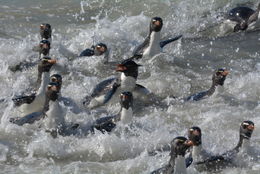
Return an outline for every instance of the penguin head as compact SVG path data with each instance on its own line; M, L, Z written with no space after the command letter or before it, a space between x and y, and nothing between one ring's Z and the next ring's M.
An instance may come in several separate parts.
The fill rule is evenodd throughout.
M46 92L46 97L51 100L54 101L56 101L58 99L59 95L59 86L58 84L54 82L50 82L47 87Z
M223 86L224 84L224 80L225 82L226 77L229 73L230 72L222 68L218 69L213 75L212 80L215 86L219 86L217 85Z
M51 57L46 56L42 58L38 66L38 71L41 72L49 72L51 68L56 62L56 60L54 59L49 58Z
M131 92L122 92L120 95L120 103L122 107L123 108L128 109L133 106L133 96Z
M184 156L187 149L192 146L192 142L186 138L182 136L179 136L175 138L171 141L171 151L170 155L173 156L177 157L175 156L179 155Z
M51 74L50 81L51 82L53 82L58 84L58 88L59 92L62 84L62 76L58 74L53 74L52 76Z
M150 26L150 32L155 31L155 32L159 32L162 28L163 24L163 22L162 18L158 17L154 17L151 19Z
M40 51L40 53L44 55L48 55L51 47L50 46L50 42L47 40L41 40L39 45Z
M250 139L252 134L255 127L254 128L254 123L252 121L246 120L248 121L243 121L240 126L240 136L244 137L242 138Z
M201 129L198 127L196 126L192 126L194 127L189 128L188 132L188 136L189 140L191 140L194 146L197 146L201 144L201 138L202 134L201 133Z
M92 47L94 50L94 55L99 56L103 54L107 51L107 47L106 44L101 43L97 43L99 44L92 46Z
M137 78L138 74L138 67L142 65L136 64L133 60L129 59L127 59L125 60L119 64L117 66L116 71L122 72L127 76L131 76L135 78Z
M51 25L46 23L42 23L40 26L40 33L41 37L46 39L51 38L52 31L51 26Z

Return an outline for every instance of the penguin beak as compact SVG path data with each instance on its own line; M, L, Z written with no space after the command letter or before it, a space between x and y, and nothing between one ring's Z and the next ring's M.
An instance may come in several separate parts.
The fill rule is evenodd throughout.
M187 140L184 144L189 147L194 145L194 144L191 140Z
M56 64L57 62L57 60L53 59L49 60L48 59L48 63L52 64Z
M249 130L253 131L254 129L254 125L250 124L247 128Z
M123 72L128 69L125 67L127 66L125 66L122 64L118 64L116 70L116 71Z
M156 21L153 23L157 26L160 26L161 25L160 21L156 20L158 21Z
M229 73L230 72L226 70L225 69L222 73L223 76L227 76Z

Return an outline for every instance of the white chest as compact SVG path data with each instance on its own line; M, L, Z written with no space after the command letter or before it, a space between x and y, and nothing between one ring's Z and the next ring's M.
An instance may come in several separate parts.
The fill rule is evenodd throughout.
M175 163L174 174L187 174L186 166L185 161L185 157L178 155L176 159L175 158Z
M127 109L123 108L121 112L121 121L123 124L127 124L132 122L133 116L133 112L131 107Z
M65 113L60 105L58 101L50 101L49 105L49 109L46 113L47 116L46 117L44 120L44 124L46 129L48 130L55 129L62 127L65 123L64 115Z
M202 145L198 145L200 146L193 146L192 153L192 157L195 163L196 162L202 161L204 160L210 156L202 147Z
M133 77L129 76L125 76L125 75L123 72L121 75L121 92L123 92L127 91L132 92L134 89L136 85L136 79Z
M50 80L50 76L49 72L43 72L42 75L42 79L41 84L37 92L36 96L34 100L31 104L26 104L22 105L22 111L24 115L31 114L29 113L35 112L42 111L43 107L44 107L45 99L45 91L48 84Z
M148 56L152 57L161 52L160 42L161 38L160 36L160 32L152 32L150 36L150 40L149 45L145 50L144 49L143 56Z

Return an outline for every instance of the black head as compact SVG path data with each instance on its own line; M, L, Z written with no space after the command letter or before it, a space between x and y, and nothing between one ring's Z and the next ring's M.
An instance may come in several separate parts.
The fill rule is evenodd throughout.
M131 76L135 78L137 78L138 74L138 67L142 65L136 64L133 60L129 59L127 59L125 60L119 64L117 66L116 71L122 72L127 76Z
M53 82L58 84L59 86L59 90L60 90L62 83L62 76L58 74L53 74L52 76L51 74L50 81L51 82Z
M40 53L44 55L48 55L51 47L50 46L50 42L47 40L41 40L39 45L40 49Z
M240 126L240 136L244 137L242 138L250 139L252 134L255 127L254 128L254 123L251 121L243 121Z
M52 31L51 26L51 25L46 23L42 23L40 26L40 33L41 37L47 39L51 38Z
M198 127L194 126L194 127L189 128L188 132L188 136L189 140L191 140L194 146L197 146L201 144L201 138L202 134L201 133L201 129Z
M49 72L51 68L56 62L56 60L54 59L49 58L51 57L46 56L44 57L43 57L38 65L38 71L41 72Z
M223 86L224 84L224 80L225 82L226 77L229 73L230 72L222 68L218 69L213 75L212 80L215 86L219 86L217 85Z
M159 17L154 17L151 19L150 26L150 32L155 31L155 32L159 32L162 28L163 24L163 20Z
M50 100L55 101L58 99L59 95L59 86L58 84L54 82L50 82L47 87L46 92L46 98Z
M106 45L102 43L98 43L97 45L92 46L94 50L94 54L97 56L104 54L107 50L107 46Z
M122 92L120 95L120 103L122 107L123 108L128 109L133 106L133 96L131 92Z
M243 22L236 24L234 28L234 32L237 32L241 30L243 31L247 29L248 27L248 25L246 21L243 21Z
M178 155L184 156L187 149L191 146L192 146L192 142L186 138L182 136L179 136L175 138L171 141L171 156L175 156L176 157Z

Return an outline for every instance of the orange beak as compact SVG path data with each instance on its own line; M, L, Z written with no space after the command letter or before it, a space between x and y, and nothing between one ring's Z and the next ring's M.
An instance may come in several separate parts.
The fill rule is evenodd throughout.
M118 64L116 70L117 71L122 72L128 69L123 65L122 64Z
M187 140L185 143L185 145L189 146L189 147L194 145L194 144L191 140Z
M160 26L160 21L156 21L153 23L157 26Z
M47 61L51 64L53 64L57 63L57 60L53 59Z
M253 131L254 129L254 125L250 124L247 128L249 130Z
M223 73L222 71L222 75L224 76L227 76L229 73L230 72L226 70L225 69Z

